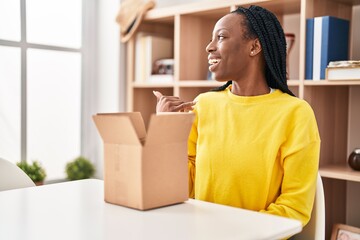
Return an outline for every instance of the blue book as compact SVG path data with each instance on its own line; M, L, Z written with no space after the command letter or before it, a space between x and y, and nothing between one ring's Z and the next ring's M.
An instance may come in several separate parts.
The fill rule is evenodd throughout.
M323 16L314 18L314 27L313 60L313 80L325 79L325 70L329 62L332 61L348 60L348 53L349 31L349 22L350 21L330 16Z
M314 18L311 18L306 20L306 47L305 66L305 79L312 79L313 75L313 47L314 27Z

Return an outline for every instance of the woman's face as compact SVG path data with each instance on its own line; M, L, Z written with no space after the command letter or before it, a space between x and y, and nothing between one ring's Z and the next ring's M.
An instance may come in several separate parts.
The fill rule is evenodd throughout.
M212 39L206 48L208 53L209 70L214 74L214 78L219 81L223 81L236 80L246 76L246 72L248 68L252 46L252 40L246 40L243 36L245 30L241 21L243 20L244 16L232 13L224 16L216 23L213 30Z

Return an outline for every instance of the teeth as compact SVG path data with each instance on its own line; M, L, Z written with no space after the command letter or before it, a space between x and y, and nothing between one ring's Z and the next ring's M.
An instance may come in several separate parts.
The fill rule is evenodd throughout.
M210 64L214 64L219 62L221 60L217 59L211 59L207 62Z

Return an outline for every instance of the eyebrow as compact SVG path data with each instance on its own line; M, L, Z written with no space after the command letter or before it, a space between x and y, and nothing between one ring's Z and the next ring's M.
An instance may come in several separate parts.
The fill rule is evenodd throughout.
M229 30L226 28L219 28L221 29L217 29L216 32L220 31L221 30Z
M217 30L211 34L215 34L218 33L218 32L223 30L228 31L230 31L226 28L219 28L221 29L217 29Z

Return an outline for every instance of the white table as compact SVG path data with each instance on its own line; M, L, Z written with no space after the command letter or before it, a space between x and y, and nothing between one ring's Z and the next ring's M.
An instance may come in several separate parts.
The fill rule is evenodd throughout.
M105 203L103 195L103 181L92 179L54 184L0 192L0 240L7 240L54 240L58 239L79 240L124 239L124 240L141 239L171 240L178 239L184 240L191 239L217 240L236 239L252 240L257 239L280 239L300 232L302 228L299 221L266 214L195 200L189 200L184 203L146 211L142 211Z

